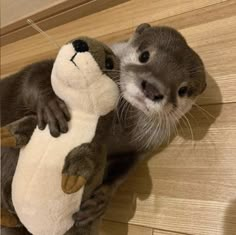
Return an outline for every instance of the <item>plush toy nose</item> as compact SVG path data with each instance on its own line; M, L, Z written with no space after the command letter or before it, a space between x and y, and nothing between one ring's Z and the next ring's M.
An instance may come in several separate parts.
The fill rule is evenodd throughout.
M72 44L76 52L80 53L89 51L89 49L88 45L85 41L81 40L76 40L72 42Z

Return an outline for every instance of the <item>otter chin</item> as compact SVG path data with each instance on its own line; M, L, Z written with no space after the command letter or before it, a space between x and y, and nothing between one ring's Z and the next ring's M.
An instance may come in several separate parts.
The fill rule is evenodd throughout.
M184 38L179 32L172 28L166 27L152 27L148 24L142 24L137 28L133 37L123 46L122 53L117 52L121 58L121 68L120 87L123 98L137 111L136 120L132 121L140 128L144 128L143 134L134 129L133 134L138 136L136 139L147 147L159 146L163 139L169 139L179 120L183 116L191 109L197 98L206 89L206 79L204 66L202 61L195 51L191 49Z

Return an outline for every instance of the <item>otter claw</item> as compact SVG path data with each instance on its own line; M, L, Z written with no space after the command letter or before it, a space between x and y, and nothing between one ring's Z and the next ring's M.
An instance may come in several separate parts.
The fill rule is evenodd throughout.
M76 192L80 190L86 183L86 179L82 176L71 175L63 174L62 175L62 181L61 185L63 192L67 194L71 194Z

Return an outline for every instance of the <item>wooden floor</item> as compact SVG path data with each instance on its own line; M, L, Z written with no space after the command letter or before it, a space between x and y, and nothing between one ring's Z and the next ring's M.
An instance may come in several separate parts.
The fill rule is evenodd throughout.
M105 217L102 229L102 235L178 235L182 234L201 235L236 235L236 0L133 0L109 9L52 29L47 32L60 44L81 34L97 38L108 43L128 38L137 25L144 22L149 22L153 25L170 25L180 30L190 44L201 56L204 61L209 74L208 81L208 89L199 100L200 107L195 107L188 116L193 134L193 141L187 123L183 121L178 135L167 148L163 149L148 161L142 163L121 188L115 197ZM1 74L5 75L16 71L23 66L34 61L55 56L56 50L53 45L45 41L40 34L33 36L5 46L1 48L2 62Z

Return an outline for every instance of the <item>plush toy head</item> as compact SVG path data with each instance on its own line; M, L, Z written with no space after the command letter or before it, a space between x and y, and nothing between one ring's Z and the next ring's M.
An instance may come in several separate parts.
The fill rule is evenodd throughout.
M52 73L52 85L56 94L67 103L68 107L73 110L77 109L84 112L98 116L105 115L113 109L117 101L118 95L118 88L116 84L109 76L110 73L114 76L113 70L116 71L119 69L119 60L107 46L93 39L85 37L81 37L64 45L59 52L55 61Z

